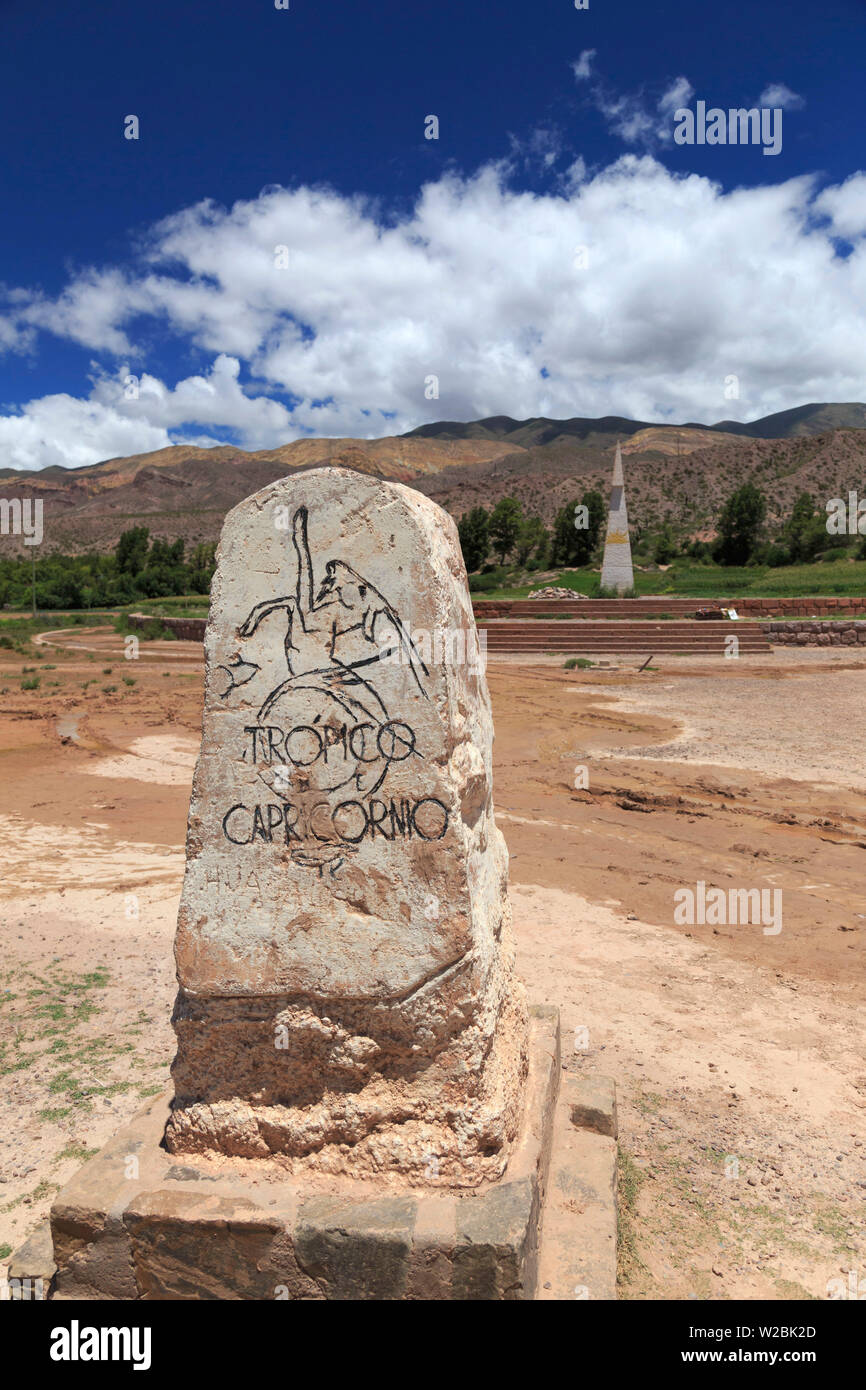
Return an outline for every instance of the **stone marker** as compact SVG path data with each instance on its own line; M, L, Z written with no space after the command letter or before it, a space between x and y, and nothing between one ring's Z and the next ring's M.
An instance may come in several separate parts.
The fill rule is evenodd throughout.
M419 493L344 470L324 468L278 482L235 508L224 527L207 632L203 738L190 807L186 873L178 924L175 1095L153 1098L57 1195L51 1210L52 1251L22 1251L21 1270L45 1272L51 1299L513 1300L534 1298L538 1282L539 1236L555 1126L561 1062L558 1010L547 1005L528 1010L513 976L505 849L491 812L491 713L455 526L448 516Z
M634 588L634 581L627 508L624 485L621 445L617 442L610 496L609 512L600 583L601 589L614 589L618 594Z
M190 805L186 869L175 945L179 987L174 1019L178 1048L173 1070L176 1094L164 1141L171 1152L275 1159L293 1173L400 1174L412 1181L468 1186L501 1176L520 1123L526 1065L527 1013L522 989L514 980L505 847L492 812L490 705L455 524L436 504L409 488L342 469L324 468L281 480L238 505L227 517L221 538L205 643L206 679L202 742Z

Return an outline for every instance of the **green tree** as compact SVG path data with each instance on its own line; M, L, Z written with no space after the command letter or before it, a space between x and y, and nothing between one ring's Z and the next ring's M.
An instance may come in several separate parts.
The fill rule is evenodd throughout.
M514 549L517 562L520 566L525 566L533 555L537 558L547 551L548 535L547 530L541 518L537 515L523 518L519 525Z
M783 531L783 535L788 547L792 562L799 563L810 560L821 546L820 541L816 544L816 529L815 524L817 520L826 538L826 532L820 519L816 516L814 498L804 490L797 497L794 503L791 515Z
M665 565L670 564L677 552L676 542L672 534L670 527L666 525L656 539L653 552L654 562L659 565Z
M204 594L209 592L212 579L215 568L215 545L211 543L199 543L192 552L189 563L190 579L190 591L195 593Z
M766 498L755 485L749 482L737 489L725 502L719 521L719 537L716 548L716 558L724 565L745 565L753 554L763 529L766 516Z
M519 502L514 497L507 497L500 500L492 510L489 523L489 534L491 545L499 557L500 564L504 563L506 557L512 550L516 543L522 518L522 510Z
M116 547L116 561L119 573L135 576L144 568L148 553L149 531L147 527L131 527L122 532Z
M583 496L560 509L555 518L551 559L553 564L578 567L589 563L598 544L606 513L606 507L602 495L596 490L584 491Z
M483 506L478 506L461 516L458 526L458 532L465 565L468 573L479 570L486 560L489 548L489 514Z

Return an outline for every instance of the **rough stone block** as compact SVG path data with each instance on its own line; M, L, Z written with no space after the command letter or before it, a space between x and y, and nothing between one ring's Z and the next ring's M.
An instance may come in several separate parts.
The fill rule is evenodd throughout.
M392 1176L383 1192L381 1180L320 1175L289 1177L273 1159L249 1160L198 1154L180 1162L161 1145L168 1110L168 1097L156 1098L70 1181L51 1208L58 1299L423 1301L532 1299L537 1285L539 1226L549 1166L560 1064L558 1011L546 1007L532 1011L526 1096L519 1132L503 1178L464 1192L447 1184L410 1186Z
M589 1130L615 1139L618 1133L616 1103L616 1087L611 1079L603 1077L577 1078L570 1079L567 1092L571 1123L577 1128Z

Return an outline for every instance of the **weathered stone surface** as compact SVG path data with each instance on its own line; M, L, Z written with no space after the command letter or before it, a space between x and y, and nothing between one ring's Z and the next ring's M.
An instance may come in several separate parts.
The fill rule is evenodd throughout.
M410 489L340 469L320 469L277 482L232 510L223 528L206 639L206 688L202 743L190 807L186 873L177 930L176 1099L165 1142L178 1155L212 1150L252 1158L279 1155L287 1167L338 1173L393 1172L469 1185L501 1174L516 1133L526 1064L526 1015L522 992L514 982L505 846L493 819L490 708L455 525L437 505Z
M615 1129L615 1092L612 1080L563 1076L553 1127L553 1148L545 1203L540 1252L537 1297L541 1300L611 1300L617 1297L617 1197L616 1188L617 1142L611 1131ZM584 1127L585 1119L600 1108L609 1118L602 1130Z
M581 1077L569 1081L568 1091L571 1123L575 1128L589 1130L615 1139L618 1133L615 1085L611 1079L603 1077Z
M182 1190L166 1186L132 1200L123 1217L131 1238L132 1259L142 1297L153 1299L268 1300L279 1296L295 1299L319 1299L322 1295L316 1283L299 1269L290 1233L283 1214L260 1210L255 1202L232 1193Z
M129 1238L120 1220L109 1210L94 1221L89 1213L58 1205L52 1212L52 1231L58 1271L55 1282L57 1296L78 1299L134 1299L138 1296Z
M773 643L802 646L809 645L830 646L866 644L866 623L859 621L853 622L801 620L784 622L771 622L763 624L763 629ZM854 603L858 608L861 603Z
M297 1257L307 1273L324 1289L328 1300L402 1300L406 1295L409 1263L417 1205L416 1199L402 1197L385 1197L367 1202L351 1202L330 1197L310 1198L302 1205L294 1238Z
M48 1298L56 1270L50 1224L49 1220L44 1220L16 1252L9 1263L7 1275L11 1299L23 1301L42 1301Z
M539 1213L539 1190L530 1177L502 1184L475 1198L462 1202L458 1215L458 1244L454 1253L453 1297L462 1301L477 1300L513 1300L522 1298L522 1275L529 1252L528 1243L537 1226Z
M468 1192L451 1190L443 1179L436 1191L397 1179L287 1176L277 1161L257 1163L204 1153L179 1163L161 1144L169 1097L154 1098L98 1155L88 1161L56 1198L52 1211L57 1299L236 1300L372 1300L531 1299L536 1291L540 1211L548 1173L560 1063L559 1012L544 1006L531 1011L527 1086L520 1129L503 1178Z

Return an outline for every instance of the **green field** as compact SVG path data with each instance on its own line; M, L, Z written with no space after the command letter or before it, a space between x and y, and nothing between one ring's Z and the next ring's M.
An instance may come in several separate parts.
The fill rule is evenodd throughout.
M686 562L676 563L663 572L635 572L636 595L665 595L702 598L829 596L866 597L866 561L841 560L831 563L816 563L775 568L765 566L727 567ZM473 600L526 598L534 589L550 586L568 588L591 597L598 596L599 573L592 569L562 571L542 581L521 571L507 569L490 577L498 582L496 586L482 591L473 587Z
M38 633L79 626L95 626L111 621L116 610L96 609L60 613L51 611L38 613L35 618L20 613L7 615L0 612L0 647L18 649L29 644L31 638Z
M207 619L209 609L209 597L205 595L187 595L150 600L142 599L124 606L124 612L133 612L162 617Z
M663 595L690 597L700 600L785 597L864 596L863 609L866 613L866 561L843 560L779 568L753 566L738 568L679 561L663 572L635 572L635 588L638 596ZM117 613L139 612L159 617L207 619L209 602L208 595L191 594L150 600L142 599L111 609L91 609L72 612L40 612L35 619L23 614L0 614L0 636L6 636L2 646L28 646L33 633L54 628L110 622ZM524 570L507 567L483 576L471 575L472 596L475 601L525 598L535 589L550 586L564 587L594 598L599 592L599 572L592 568L551 572L542 580ZM486 587L476 587L480 578Z

